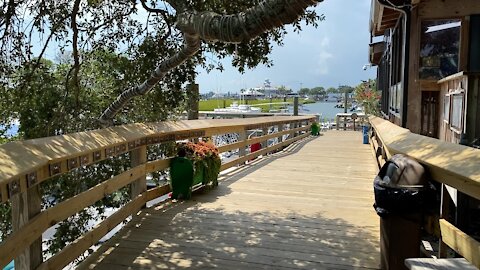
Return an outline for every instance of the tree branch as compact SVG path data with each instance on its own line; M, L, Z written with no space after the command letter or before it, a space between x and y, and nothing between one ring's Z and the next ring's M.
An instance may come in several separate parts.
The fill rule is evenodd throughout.
M215 42L217 41L229 43L238 43L247 42L252 39L257 37L261 34L280 26L292 23L298 19L305 11L308 7L323 1L324 0L266 0L256 6L248 9L244 12L230 15L222 15L212 12L207 11L198 13L190 12L184 12L178 15L176 27L181 31L187 33L194 33L199 35L202 40L209 42Z
M136 96L143 95L147 93L170 71L183 63L197 53L201 46L201 41L197 35L186 34L184 35L185 41L184 48L171 57L161 62L160 64L151 75L149 79L144 82L140 85L126 90L120 95L117 98L102 114L99 120L101 125L108 126L112 124L112 119L130 100Z
M72 42L73 52L74 64L72 68L73 70L73 78L76 90L75 92L76 108L78 108L79 104L79 94L80 90L78 77L80 66L79 54L78 49L78 37L79 33L78 26L76 20L77 15L79 11L80 4L80 0L75 0L71 16L71 26L73 33L73 38Z
M187 8L186 1L184 0L166 0L166 2L170 4L177 12L178 13L185 11Z
M303 14L308 7L316 4L324 0L266 0L258 5L248 9L244 12L232 15L221 15L211 12L204 12L198 13L190 11L183 11L186 7L184 0L166 0L170 5L176 9L177 13L177 18L176 27L184 34L185 40L185 47L179 52L163 62L156 69L149 79L139 86L131 88L123 92L103 113L100 117L100 123L104 126L111 125L113 117L135 96L142 95L148 92L171 70L184 62L190 58L200 49L201 39L209 42L218 41L230 43L235 43L246 42L257 37L261 34L280 26L294 22Z
M153 13L157 13L161 15L166 24L167 24L168 30L166 37L163 38L165 38L169 36L171 36L172 31L171 30L171 25L167 17L168 13L166 10L154 8L148 7L145 1L146 0L140 0L141 3L143 8L149 12ZM148 26L148 20L147 22L147 28Z

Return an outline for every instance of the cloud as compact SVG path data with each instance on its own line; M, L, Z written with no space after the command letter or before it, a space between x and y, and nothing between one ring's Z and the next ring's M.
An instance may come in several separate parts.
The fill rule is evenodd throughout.
M323 37L319 44L320 45L318 54L317 52L316 55L316 67L314 70L314 75L325 75L329 74L330 59L334 58L333 54L329 52L330 42L330 38L328 37Z

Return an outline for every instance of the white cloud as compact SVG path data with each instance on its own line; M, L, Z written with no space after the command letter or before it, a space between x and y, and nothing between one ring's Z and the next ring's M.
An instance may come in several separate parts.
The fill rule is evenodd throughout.
M325 75L329 74L330 59L334 58L333 54L329 52L330 42L330 38L328 37L323 37L319 44L320 45L318 54L317 52L316 55L316 67L314 71L315 76L316 75Z

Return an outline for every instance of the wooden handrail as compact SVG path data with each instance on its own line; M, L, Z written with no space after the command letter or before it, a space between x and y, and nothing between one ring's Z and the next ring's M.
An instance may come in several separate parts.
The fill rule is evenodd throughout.
M303 135L295 136L260 151L248 154L222 165L222 170L233 166L292 143L309 135L310 124L316 117L276 117L230 120L201 120L129 125L108 129L6 144L0 147L0 170L0 179L0 186L3 201L9 200L11 196L23 193L29 188L55 175L59 175L79 166L91 164L110 156L118 155L131 150L167 141L236 132L245 133L247 130L275 126L282 126L278 132L220 147L220 152L244 148L248 145L284 135L304 132ZM169 167L171 157L134 165L132 169L105 181L90 189L41 212L31 219L0 244L0 269L25 250L50 227L102 199L106 195L140 179L147 173L161 171ZM146 191L141 191L132 197L132 200L108 218L45 262L39 265L39 269L57 269L66 266L127 217L138 212L146 202L164 195L170 192L170 185L165 185ZM16 185L16 194L9 194L12 183ZM52 174L52 164L58 164L57 171ZM290 130L283 130L283 124L290 124ZM33 171L36 175L34 181L28 177ZM93 158L82 163L82 157L86 156ZM72 159L76 159L79 164L73 164ZM27 161L32 154L32 163ZM100 152L96 161L92 159ZM113 140L108 142L109 136Z
M100 161L111 156L116 156L145 145L154 145L162 142L243 131L267 125L271 126L286 123L315 120L314 116L281 116L277 117L264 117L244 119L223 119L201 120L169 121L157 123L141 124L132 124L104 129L59 136L7 143L0 146L0 201L5 202L12 196L40 183L51 177L65 173L72 169Z
M470 262L478 268L480 268L480 243L471 237L464 233L453 225L444 219L442 219L439 221L441 230L442 240L445 243L458 253L462 255L466 260Z
M378 117L370 117L369 119L376 138L380 143L388 159L395 154L403 154L415 159L427 168L434 180L452 187L479 200L480 198L480 155L480 150L412 133L408 130L400 127ZM444 244L448 245L476 267L480 267L480 244L444 219L440 219L439 222L441 230L440 253L441 257L444 252ZM444 196L442 196L442 206L446 202ZM375 147L378 147L378 143L372 143L375 152ZM450 78L448 79L455 79L463 73Z
M377 117L370 117L369 119L377 137L381 142L387 154L388 159L395 154L404 154L413 158L428 168L431 175L436 181L446 184L457 189L462 192L480 200L480 150L456 144L445 142L432 138L412 133L408 130L400 127L390 122Z

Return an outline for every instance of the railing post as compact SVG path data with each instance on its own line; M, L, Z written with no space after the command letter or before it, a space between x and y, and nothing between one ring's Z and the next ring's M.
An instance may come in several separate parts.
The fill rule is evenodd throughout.
M133 168L146 163L147 161L147 147L148 146L144 145L139 148L135 149L130 152L131 158L131 167ZM130 193L131 199L133 199L147 190L146 175L147 174L144 174L133 182L132 183L130 187Z
M263 150L264 149L268 147L268 140L267 140L265 142L264 140L261 144ZM268 135L268 132L269 128L262 128L262 132L264 136Z
M289 129L292 130L295 128L295 124L294 123L290 123L289 125ZM289 140L290 139L295 137L295 132L293 131L291 133L290 131L290 136Z
M293 114L294 116L298 116L299 99L299 98L300 97L294 97L294 101Z
M35 185L25 192L12 196L11 200L12 206L12 221L13 231L16 231L25 225L35 216L41 212L42 204L41 196L39 188L39 185ZM40 237L33 242L19 257L15 258L15 269L35 269L43 262L42 245L42 238Z
M242 130L244 131L239 132L239 142L243 142L246 141L247 137L247 130ZM245 146L243 146L239 148L239 158L244 157L246 155Z
M336 130L339 130L339 124L340 120L339 122L340 116L336 115Z
M284 129L284 124L281 124L277 126L278 132L279 133L283 131ZM283 135L282 135L277 138L278 142L276 143L282 143L283 139Z
M188 99L187 100L188 120L199 119L199 85L197 84L189 84L187 87L187 95Z
M444 218L445 219L448 217L449 213L449 202L450 196L444 183L441 186L441 190L440 211L440 219ZM439 243L438 256L440 258L446 258L447 256L448 246L440 239Z

